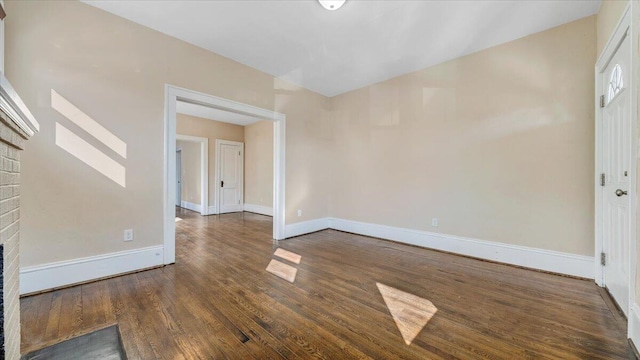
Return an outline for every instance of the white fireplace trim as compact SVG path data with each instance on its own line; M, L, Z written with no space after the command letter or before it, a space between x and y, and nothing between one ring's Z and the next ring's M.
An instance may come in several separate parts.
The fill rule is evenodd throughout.
M39 131L39 124L21 99L4 74L0 73L0 109L4 111L18 127L24 131L28 136L32 136Z

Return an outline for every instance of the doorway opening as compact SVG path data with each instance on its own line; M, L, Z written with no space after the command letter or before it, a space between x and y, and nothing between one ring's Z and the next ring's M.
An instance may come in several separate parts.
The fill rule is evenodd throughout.
M273 125L273 182L272 193L273 239L278 240L284 239L285 211L285 138L286 116L280 113L190 90L169 85L165 85L165 182L164 187L165 191L164 202L165 206L164 223L164 264L170 264L175 262L175 226L176 180L176 159L177 121L178 107L182 104L197 105L208 109L219 110L230 113L270 121ZM214 209L216 214L219 209Z
M209 151L208 138L178 134L176 134L176 142L177 152L181 155L175 159L181 162L176 164L176 179L179 183L176 189L176 206L198 212L202 215L209 215L209 182L208 157Z

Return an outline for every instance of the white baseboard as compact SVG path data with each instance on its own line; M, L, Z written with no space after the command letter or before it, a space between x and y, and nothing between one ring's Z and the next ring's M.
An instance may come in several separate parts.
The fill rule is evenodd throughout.
M284 237L289 238L330 228L343 231L395 241L504 263L563 274L594 279L594 257L585 256L514 245L415 230L327 217L286 225ZM150 247L22 268L20 270L20 294L26 294L92 280L161 265L163 261L163 246ZM629 319L629 333L635 344L640 344L640 308L634 302Z
M302 235L322 230L329 228L329 218L322 218L286 225L285 228L285 238L288 238Z
M463 255L509 264L556 273L592 279L594 278L594 257L560 252L542 249L469 238L396 227L354 221L334 218L321 218L293 224L285 225L285 237L289 238L329 228L367 236L375 237Z
M273 216L273 209L274 208L265 206L250 204L245 203L244 206L244 211L270 216Z
M594 257L566 253L541 249L462 237L437 233L374 224L333 218L329 219L329 227L333 229L405 243L438 250L504 263L568 275L594 279Z
M27 294L88 281L161 265L163 264L163 246L154 246L76 259L34 266L20 268L20 294Z
M630 311L628 318L628 337L633 343L637 349L640 349L640 306L635 302L633 302Z
M207 215L217 214L217 211L216 206L209 206L208 209Z
M185 201L181 201L181 207L186 209L194 211L200 213L202 208L203 207L199 204L195 204L190 202Z

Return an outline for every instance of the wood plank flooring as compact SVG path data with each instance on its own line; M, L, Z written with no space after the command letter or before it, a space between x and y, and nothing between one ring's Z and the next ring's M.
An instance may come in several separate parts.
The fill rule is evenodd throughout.
M203 217L189 210L178 210L176 264L169 266L29 297L21 299L23 353L115 323L119 324L124 346L130 359L307 359L368 359L530 359L631 359L633 354L626 340L624 325L616 319L594 283L517 268L330 230L278 242L271 241L271 217L247 213ZM427 300L438 309L408 346L405 342L378 289L378 284ZM297 269L293 284L264 270L273 259ZM299 264L273 255L279 247L301 256ZM412 314L406 310L399 318L411 321Z

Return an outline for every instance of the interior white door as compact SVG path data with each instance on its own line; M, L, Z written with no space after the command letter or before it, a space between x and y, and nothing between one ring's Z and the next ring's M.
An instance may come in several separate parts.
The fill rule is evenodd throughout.
M220 176L219 206L219 213L239 212L243 210L243 183L244 153L243 155L244 144L242 143L227 141L220 141L218 146L219 172Z
M602 161L604 177L603 202L603 249L605 254L604 279L605 286L627 316L629 301L629 280L630 276L629 257L630 218L629 173L631 157L631 92L628 87L631 72L630 63L630 37L626 37L601 75L602 91L604 97L600 102L605 105L601 109L603 141L602 148Z
M181 197L182 187L181 189L182 182L182 178L181 177L182 173L181 168L182 152L180 149L176 151L176 198L175 196L176 202L176 206L181 206Z

